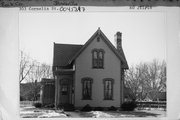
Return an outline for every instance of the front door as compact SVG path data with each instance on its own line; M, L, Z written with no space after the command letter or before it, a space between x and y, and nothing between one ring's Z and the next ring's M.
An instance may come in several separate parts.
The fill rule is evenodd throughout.
M69 103L69 84L62 84L61 87L61 94L60 92L61 96L61 103L64 104Z
M71 88L71 79L61 79L60 82L60 93L58 94L60 94L59 98L60 96L59 101L60 99L60 104L68 104L72 102L70 102L71 92L70 93L71 89L70 86Z

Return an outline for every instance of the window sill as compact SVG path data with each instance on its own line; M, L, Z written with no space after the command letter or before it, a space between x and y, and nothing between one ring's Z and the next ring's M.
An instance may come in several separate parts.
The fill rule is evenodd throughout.
M92 67L92 69L104 69L104 67L100 68Z

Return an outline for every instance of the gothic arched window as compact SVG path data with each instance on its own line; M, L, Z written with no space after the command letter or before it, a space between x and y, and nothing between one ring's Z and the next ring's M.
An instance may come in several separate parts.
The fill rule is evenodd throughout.
M92 68L104 68L104 50L102 49L93 49L92 52Z

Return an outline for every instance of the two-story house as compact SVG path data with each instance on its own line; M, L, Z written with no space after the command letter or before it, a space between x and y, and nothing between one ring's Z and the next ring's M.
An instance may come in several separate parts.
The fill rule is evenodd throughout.
M124 71L129 68L122 48L122 35L119 31L115 35L115 41L116 45L114 46L108 39L102 31L99 28L84 45L66 44L60 44L54 43L53 71L55 83L55 87L54 100L55 106L66 104L71 104L78 108L83 107L88 104L93 107L108 107L112 106L116 107L120 107L124 100L123 92L124 86Z

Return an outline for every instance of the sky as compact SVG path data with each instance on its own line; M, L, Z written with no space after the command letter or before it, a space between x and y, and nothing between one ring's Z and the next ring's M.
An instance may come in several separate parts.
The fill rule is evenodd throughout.
M122 46L129 66L137 64L141 62L149 62L153 60L153 59L164 60L166 59L166 15L162 12L95 12L73 13L29 13L23 12L19 14L19 37L20 49L22 50L32 58L42 63L46 63L52 65L53 57L53 42L57 43L76 44L84 44L96 31L99 27L109 40L114 44L114 36L117 31L122 32Z

